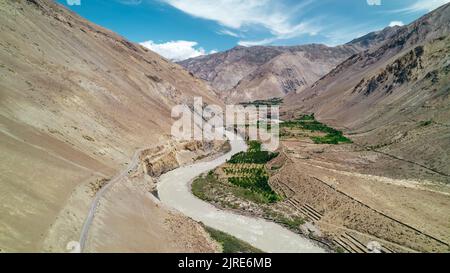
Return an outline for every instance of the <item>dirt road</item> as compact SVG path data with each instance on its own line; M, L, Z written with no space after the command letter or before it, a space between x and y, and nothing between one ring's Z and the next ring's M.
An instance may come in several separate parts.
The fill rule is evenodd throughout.
M133 171L138 167L139 163L139 157L143 149L139 149L141 150L136 151L131 161L128 165L128 167L116 176L110 180L107 184L98 191L94 199L91 204L88 214L83 225L79 240L80 248L81 252L83 252L87 238L89 233L89 229L95 216L95 213L98 206L100 200L108 190L114 186L118 182L125 178Z

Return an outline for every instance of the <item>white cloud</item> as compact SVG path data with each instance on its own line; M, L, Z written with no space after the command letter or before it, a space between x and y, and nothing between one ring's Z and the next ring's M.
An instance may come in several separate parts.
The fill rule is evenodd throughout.
M238 44L239 45L247 47L254 46L262 45L266 45L271 43L277 40L277 38L269 38L265 39L252 41L239 41Z
M367 0L367 4L371 6L377 5L377 6L381 5L381 0Z
M424 12L429 12L441 6L450 2L450 0L419 0L415 2L415 3L404 9L396 10L399 12L409 12L407 13L421 12L426 11Z
M218 34L231 36L233 37L237 37L235 38L241 37L241 35L236 33L236 32L231 31L226 29L223 29L219 31Z
M305 0L293 7L284 5L282 1L272 0L217 0L213 1L209 0L161 0L168 4L190 15L201 18L215 21L228 28L237 30L254 25L261 26L271 32L272 38L261 40L264 41L272 41L297 37L306 34L312 35L317 34L318 27L302 22L295 22L295 19L301 16L302 11L315 0Z
M301 23L294 27L292 32L288 33L280 34L276 36L259 40L247 41L239 41L238 44L242 46L248 46L267 45L279 40L289 39L297 37L299 33L307 33L311 36L313 36L317 35L320 30L321 32L321 27L316 23L312 21L308 22Z
M401 21L391 21L389 25L389 27L400 26L404 26L404 23Z
M179 61L187 59L196 57L207 54L207 53L203 48L199 47L197 42L193 41L185 41L181 40L177 41L171 41L164 43L158 44L150 40L145 42L139 43L143 46L159 54L168 59L175 61ZM209 54L216 53L217 51L212 50Z

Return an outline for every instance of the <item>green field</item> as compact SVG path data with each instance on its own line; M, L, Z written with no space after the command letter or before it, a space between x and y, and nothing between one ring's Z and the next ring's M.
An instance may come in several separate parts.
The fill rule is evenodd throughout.
M294 129L298 128L306 130L313 132L320 132L326 134L325 136L311 136L310 139L316 144L339 144L352 143L352 141L343 135L343 132L330 127L316 120L314 114L309 115L304 115L297 119L292 121L283 122L280 126L281 128Z
M239 187L249 190L262 196L267 202L272 203L279 201L280 197L272 190L269 184L269 176L264 167L266 163L278 156L279 154L261 150L261 143L257 141L250 141L248 144L248 148L247 152L242 152L233 156L228 162L233 167L226 168L224 171L229 175L234 175L228 178L228 182ZM258 166L246 167L242 168L239 164L261 164Z
M261 203L265 204L274 203L282 199L276 192L274 192L269 184L269 175L265 168L265 164L277 156L278 154L261 150L261 143L251 140L248 144L248 150L235 155L227 162L229 164L222 169L228 178L220 180L214 172L211 172L194 180L192 187L193 194L199 198L206 201L211 201L215 198L208 194L214 185L221 184L238 197L246 199L256 203Z
M273 99L263 100L256 100L256 101L240 103L240 105L247 106L267 106L280 105L283 101L283 99L281 98L271 98Z
M249 143L249 147L247 151L248 152L241 152L233 156L228 162L228 163L235 164L244 163L253 164L251 163L258 164L264 164L268 162L278 156L278 153L273 153L266 151L262 151L261 148L261 143L260 143L256 141L250 141Z

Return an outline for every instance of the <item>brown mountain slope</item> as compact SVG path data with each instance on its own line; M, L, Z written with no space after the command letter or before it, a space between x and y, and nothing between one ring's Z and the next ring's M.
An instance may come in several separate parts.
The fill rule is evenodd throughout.
M206 81L216 90L222 92L232 88L243 78L251 73L258 67L266 63L282 53L280 49L273 47L266 47L258 46L249 48L241 46L238 46L230 50L213 54L190 59L179 62L180 64L197 77Z
M351 57L309 88L298 94L290 94L284 105L285 113L292 116L302 112L314 112L319 119L345 129L353 134L352 138L358 143L425 167L431 172L440 173L443 181L449 181L450 167L448 163L450 151L450 102L449 98L450 88L449 78L450 52L450 5L446 5L407 26L398 29L397 33L381 46Z
M329 72L347 58L361 51L379 46L387 39L396 35L400 27L388 27L383 30L367 34L342 46L332 47L316 44L297 46L276 47L272 46L263 46L245 47L239 46L227 51L189 59L179 63L196 76L210 83L212 87L218 90L223 99L230 102L239 102L278 97L283 97L287 94L301 91L310 86L317 80Z
M170 115L171 107L181 102L188 101L194 96L202 96L205 102L220 104L208 87L178 66L139 46L131 43L116 34L88 22L49 0L0 0L0 170L0 191L2 203L0 210L0 251L39 251L44 249L44 243L52 233L55 237L58 250L63 250L68 240L77 240L90 200L85 195L85 188L99 179L111 177L126 166L136 149L166 144L169 139L171 119ZM193 242L186 242L185 246L171 251L195 251ZM150 220L156 225L164 223L164 218L146 220L144 224L151 225ZM63 236L51 230L56 226L67 229ZM142 210L154 211L159 206L145 207L145 202L141 202ZM62 218L74 221L74 226L68 223L58 224ZM143 244L158 234L140 239ZM75 202L71 211L65 211L70 202ZM166 230L164 236L169 237L174 232ZM158 212L165 217L169 217L168 212ZM131 233L139 234L139 227ZM45 250L53 250L51 245Z
M234 102L246 102L260 99L260 100L277 97L284 97L286 94L299 92L311 85L318 79L333 69L336 65L340 63L348 57L357 52L352 46L342 46L333 48L322 45L308 45L288 48L281 48L284 52L263 65L258 67L251 73L243 78L232 89L221 94L227 101Z
M371 48L375 48L380 46L386 42L388 40L394 38L397 33L397 32L401 30L401 26L396 26L392 27L387 27L382 30L369 33L361 37L355 39L346 44L347 45L351 45L357 48L361 51L363 51Z
M231 102L238 102L277 97L282 97L290 92L300 91L314 82L348 57L358 52L358 48L351 45L333 47L313 44L311 45L284 47L263 46L245 47L239 46L227 51L182 61L179 63L196 76L210 83L212 87L216 89L225 100Z

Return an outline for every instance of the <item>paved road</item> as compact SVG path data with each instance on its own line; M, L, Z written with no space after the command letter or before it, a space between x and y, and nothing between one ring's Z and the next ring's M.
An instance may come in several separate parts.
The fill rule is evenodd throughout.
M176 169L161 176L158 185L158 195L163 203L175 209L197 221L202 222L208 226L227 233L247 242L263 251L272 253L283 252L301 253L322 252L326 252L324 250L311 241L298 235L279 225L265 220L240 215L227 211L221 210L197 198L191 193L190 184L194 178L219 166L236 153L246 150L246 146L241 137L235 140L230 141L232 148L231 152L217 159L207 162L198 163L188 166Z

